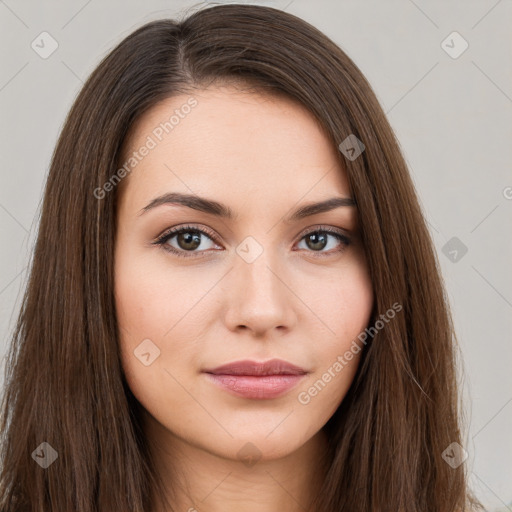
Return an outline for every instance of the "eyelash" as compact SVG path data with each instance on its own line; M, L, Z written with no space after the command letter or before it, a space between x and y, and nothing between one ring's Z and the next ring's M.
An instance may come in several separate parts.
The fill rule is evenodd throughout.
M210 229L202 228L202 229L189 225L171 229L162 234L152 243L156 245L160 245L163 249L180 257L202 257L200 254L207 251L198 251L200 252L179 250L171 246L167 245L168 241L175 236L183 232L187 232L191 231L205 235L218 245L216 237ZM310 234L327 233L338 239L342 244L341 249L332 250L327 252L309 251L317 257L323 257L332 255L334 253L341 253L350 245L351 241L347 236L336 230L328 226L319 226L303 234L300 241Z

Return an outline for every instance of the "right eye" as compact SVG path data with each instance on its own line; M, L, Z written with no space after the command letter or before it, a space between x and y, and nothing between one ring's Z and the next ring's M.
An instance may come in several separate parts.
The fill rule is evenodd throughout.
M162 246L163 249L180 257L195 257L200 256L193 253L202 253L208 249L203 247L202 250L197 251L203 244L202 238L206 237L209 240L213 242L215 238L212 232L192 226L185 226L168 230L158 237L154 244ZM175 246L168 243L175 238Z

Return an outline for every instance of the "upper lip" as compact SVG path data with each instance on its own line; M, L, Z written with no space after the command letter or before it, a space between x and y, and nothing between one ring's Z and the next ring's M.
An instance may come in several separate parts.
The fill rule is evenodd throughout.
M247 360L236 361L211 369L204 370L204 372L212 374L257 376L278 375L300 375L305 374L308 372L302 368L280 359L273 359L268 361L262 362Z

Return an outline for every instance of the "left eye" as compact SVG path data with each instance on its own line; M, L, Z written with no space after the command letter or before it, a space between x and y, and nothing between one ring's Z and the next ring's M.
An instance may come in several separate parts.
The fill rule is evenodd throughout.
M310 232L303 236L301 240L306 244L307 248L311 249L315 252L319 252L326 248L329 244L329 238L336 240L341 243L342 247L343 248L335 250L335 252L343 250L350 242L348 238L340 233L324 230L319 230ZM333 245L336 246L334 242L330 248L331 250ZM325 252L332 252L330 251L322 251Z
M209 248L202 247L203 243L201 239L203 236L215 244L215 236L205 230L190 226L186 226L181 228L169 230L161 236L153 243L161 246L167 251L182 257L196 257L196 253L206 252ZM311 231L302 236L300 241L306 244L305 250L310 249L310 252L317 253L322 256L342 252L350 243L350 239L339 231L335 231L331 228L324 228ZM340 242L337 249L334 240ZM170 243L174 238L177 246ZM330 245L332 246L326 251L323 250ZM299 249L304 249L304 247L299 247ZM331 244L328 243L331 238Z

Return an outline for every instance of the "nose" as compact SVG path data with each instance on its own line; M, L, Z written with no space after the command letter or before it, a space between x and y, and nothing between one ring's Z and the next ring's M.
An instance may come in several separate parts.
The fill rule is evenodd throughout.
M298 300L288 282L290 273L286 271L284 265L277 264L275 260L270 260L264 251L255 261L248 263L241 258L237 258L234 269L229 273L230 279L226 297L228 305L225 318L226 325L231 331L242 330L249 330L256 336L261 337L269 334L274 330L289 330L295 325L297 317L294 307Z

